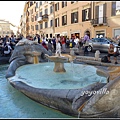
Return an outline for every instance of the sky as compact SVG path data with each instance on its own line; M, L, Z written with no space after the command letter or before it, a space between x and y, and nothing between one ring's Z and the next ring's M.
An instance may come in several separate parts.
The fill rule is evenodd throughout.
M26 1L0 1L0 19L6 19L4 20L8 21L17 26L20 26L20 20L21 16L23 13L24 6Z

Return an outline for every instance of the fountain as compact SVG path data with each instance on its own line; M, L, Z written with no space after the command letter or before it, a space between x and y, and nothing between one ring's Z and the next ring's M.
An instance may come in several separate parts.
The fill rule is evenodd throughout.
M69 63L74 61L76 58L75 56L64 54L61 56L53 56L46 50L42 46L27 40L22 40L15 49L10 59L10 64L6 76L7 80L9 81L11 85L24 94L28 97L44 105L60 111L66 114L77 117L92 117L90 118L97 117L119 117L119 98L120 100L119 93L120 84L119 81L120 79L118 74L116 74L116 78L113 74L120 69L110 68L109 69L105 68L103 69L101 66L97 67L87 65L77 64L74 65L75 80L73 75L70 71L71 68ZM103 77L105 81L100 83L102 77ZM46 62L46 58L50 60L51 62ZM107 84L107 77L110 80ZM79 85L84 83L85 81L85 85ZM96 77L100 74L99 78ZM79 81L81 77L82 81ZM100 81L96 81L96 79Z
M50 56L46 54L45 55L47 58L48 59L54 62L55 63L54 68L54 70L52 71L57 72L66 72L65 68L64 67L64 63L69 62L71 62L77 57L66 54L62 55L61 53L61 56L56 55L54 56Z

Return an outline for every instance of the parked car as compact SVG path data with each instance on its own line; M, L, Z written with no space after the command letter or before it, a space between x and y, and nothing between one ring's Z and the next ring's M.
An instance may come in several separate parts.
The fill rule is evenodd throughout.
M116 47L120 47L120 46L119 46L114 42L107 38L94 38L89 41L89 45L87 49L88 49L89 53L90 52L98 50L102 52L108 52L108 49L111 43ZM118 48L119 50L119 54L120 52L120 48Z

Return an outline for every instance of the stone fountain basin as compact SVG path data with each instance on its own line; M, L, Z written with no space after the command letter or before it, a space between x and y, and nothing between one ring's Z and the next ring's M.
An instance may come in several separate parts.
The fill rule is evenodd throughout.
M47 106L55 109L64 113L68 115L77 117L78 115L78 108L82 105L83 105L86 100L90 99L93 95L90 96L86 95L82 96L82 92L85 91L92 91L96 90L97 91L104 87L106 84L107 83L103 83L97 82L93 84L87 86L83 88L71 89L51 89L34 87L29 85L24 82L23 82L22 78L20 78L16 80L14 79L15 73L14 76L9 77L8 75L7 78L8 80L12 86L24 94L35 101ZM13 66L17 68L15 69L11 69L12 64L17 61L13 61L8 69L7 73L10 75L11 71L13 73L21 66L23 66L27 64L22 64L20 65L21 61L19 64L18 62L19 66ZM106 75L105 72L100 71L99 73L102 75L107 77L107 73ZM79 103L78 101L79 99Z

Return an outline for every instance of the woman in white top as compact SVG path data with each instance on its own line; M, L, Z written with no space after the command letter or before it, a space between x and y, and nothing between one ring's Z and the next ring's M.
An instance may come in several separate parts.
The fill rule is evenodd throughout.
M58 36L56 39L56 54L55 52L56 56L61 56L61 49L60 40L59 42L60 38Z

